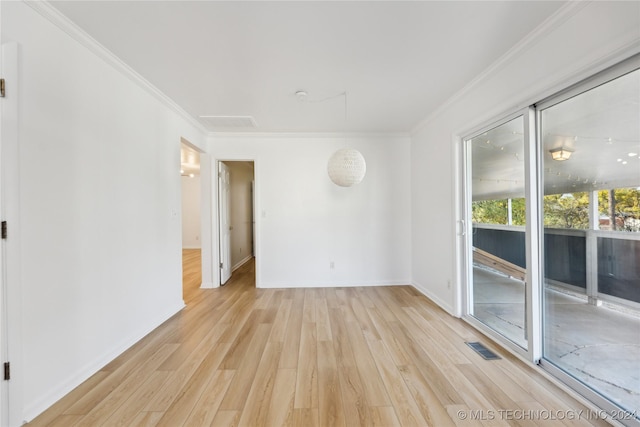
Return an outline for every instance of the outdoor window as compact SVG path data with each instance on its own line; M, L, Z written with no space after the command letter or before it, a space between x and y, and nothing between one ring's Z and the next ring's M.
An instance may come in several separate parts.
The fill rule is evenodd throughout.
M472 220L474 224L492 224L515 225L523 226L526 224L525 205L525 198L517 198L515 199L487 200L475 201L472 204Z

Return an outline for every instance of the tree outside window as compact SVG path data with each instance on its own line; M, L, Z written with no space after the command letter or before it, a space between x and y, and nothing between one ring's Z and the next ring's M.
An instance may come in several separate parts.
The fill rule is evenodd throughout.
M611 190L602 190L598 192L599 229L633 232L640 232L640 188L619 188ZM589 229L589 193L585 192L544 195L544 226L552 228L577 229ZM508 225L508 199L475 201L472 205L472 219L474 223ZM510 225L526 225L525 198L519 198L511 200L512 221Z

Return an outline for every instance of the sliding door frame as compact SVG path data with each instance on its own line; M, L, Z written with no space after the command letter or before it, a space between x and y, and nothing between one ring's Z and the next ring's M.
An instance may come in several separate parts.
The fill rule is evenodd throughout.
M535 111L533 107L526 107L510 114L505 114L499 119L466 132L461 139L462 188L461 192L462 200L461 204L463 247L462 261L464 271L462 280L464 287L462 294L462 317L482 332L520 356L529 361L537 363L541 354L540 317L526 307L539 310L539 278L537 253L539 255L539 229L536 219L538 204L531 202L539 197L539 179L536 175L538 162L536 144ZM471 191L472 187L471 145L469 141L483 133L507 123L519 117L523 117L523 132L525 173L526 245L526 262L525 307L527 347L523 348L473 316L473 263L472 259L473 235L473 224L471 215L472 197Z
M538 135L542 135L542 123L541 116L543 111L562 102L605 84L622 76L640 69L640 54L637 54L628 59L577 83L539 102L534 105L536 127ZM592 415L602 418L608 417L626 426L640 426L639 418L631 419L625 419L625 410L586 385L544 357L544 348L541 347L541 351L538 363L544 370L577 393L601 408L603 412ZM539 298L540 308L540 337L543 338L544 301L542 293ZM541 138L538 138L537 145L538 170L542 170L543 165L542 160L543 150ZM538 222L542 232L543 230L543 214L542 210L544 193L540 191L538 202L540 216ZM544 245L540 245L539 260L544 260ZM538 185L542 190L542 173L538 172ZM540 279L545 278L542 269L545 263L541 262ZM542 292L543 292L544 281L540 280ZM636 412L635 417L640 417Z
M603 409L592 416L615 419L627 426L640 426L639 419L624 420L619 418L623 410L614 403L544 358L543 337L544 305L544 251L543 182L544 174L541 111L640 68L640 53L631 57L551 95L523 109L502 115L497 119L462 133L455 139L459 147L458 163L460 167L459 205L458 210L460 221L458 236L460 240L459 251L459 275L462 291L460 297L462 318L512 353L540 367L551 376L579 396ZM525 289L526 301L525 308L527 340L527 349L523 348L488 326L473 316L473 265L471 249L473 245L473 224L471 219L472 185L471 147L470 140L519 116L524 118L525 181L526 233L526 285Z

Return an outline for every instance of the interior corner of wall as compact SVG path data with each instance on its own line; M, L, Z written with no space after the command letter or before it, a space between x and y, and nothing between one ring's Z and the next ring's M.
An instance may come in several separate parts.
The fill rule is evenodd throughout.
M424 296L428 298L445 311L450 315L454 317L460 317L456 312L450 303L445 301L441 298L433 293L429 288L413 280L411 283L413 287L423 294Z

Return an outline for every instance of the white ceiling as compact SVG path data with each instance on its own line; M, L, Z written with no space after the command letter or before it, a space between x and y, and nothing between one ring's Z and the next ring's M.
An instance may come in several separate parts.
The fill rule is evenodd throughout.
M192 116L251 116L258 125L254 128L235 128L240 131L359 132L408 132L562 6L561 1L427 1L423 2L379 1L278 2L160 1L54 1L53 5L85 31L173 100ZM300 101L294 94L301 89L308 93L306 101ZM210 131L227 129L214 127L210 120L200 120Z

